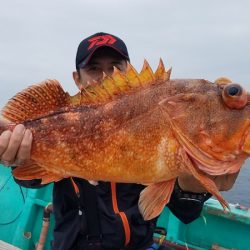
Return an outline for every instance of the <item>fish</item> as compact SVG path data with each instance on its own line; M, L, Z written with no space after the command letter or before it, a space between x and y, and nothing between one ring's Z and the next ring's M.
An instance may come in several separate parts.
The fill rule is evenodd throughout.
M142 184L146 186L140 195L138 206L144 219L149 220L158 216L169 201L177 178L181 173L188 173L198 180L204 188L218 199L225 211L230 206L220 193L211 176L217 176L238 172L250 153L250 116L249 93L240 85L222 77L213 82L203 79L170 79L172 68L166 69L161 58L155 73L145 59L141 72L139 72L128 62L126 73L121 72L116 68L111 76L103 74L102 80L90 82L76 94L72 96L66 92L57 80L46 80L28 87L11 98L1 111L0 130L1 134L6 129L12 130L18 124L23 124L26 128L31 130L33 137L30 162L17 167L13 171L14 177L21 180L41 179L43 184L59 181L64 178L77 177L89 180Z

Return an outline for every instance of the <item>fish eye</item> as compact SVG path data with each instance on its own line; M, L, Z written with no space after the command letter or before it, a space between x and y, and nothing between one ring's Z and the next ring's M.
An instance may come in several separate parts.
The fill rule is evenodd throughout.
M247 102L247 94L245 90L238 84L227 84L223 89L222 95L224 102L227 106L231 108L240 109L244 108Z
M243 91L242 87L238 85L238 86L236 85L232 85L234 86L228 86L228 89L226 86L226 91L227 91L229 96L232 96L241 95Z

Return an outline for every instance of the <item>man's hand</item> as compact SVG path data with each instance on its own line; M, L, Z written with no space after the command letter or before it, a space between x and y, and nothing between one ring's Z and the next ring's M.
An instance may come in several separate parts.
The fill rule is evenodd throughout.
M207 190L202 186L198 180L197 180L191 175L187 173L182 173L178 178L178 183L180 187L183 191L192 192L196 193L207 192ZM207 175L208 177L214 181L219 191L226 191L230 190L233 186L238 176L239 172L236 173L223 175L217 176L211 176Z
M0 137L0 161L3 165L8 166L17 166L22 165L30 160L30 155L32 140L32 134L30 130L25 128L21 123L14 128L13 132L7 130L2 133Z

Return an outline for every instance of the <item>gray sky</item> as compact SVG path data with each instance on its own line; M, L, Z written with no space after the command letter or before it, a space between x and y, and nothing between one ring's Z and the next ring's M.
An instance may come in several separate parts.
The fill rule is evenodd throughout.
M76 49L81 39L99 31L110 32L123 38L127 44L132 62L139 71L145 57L155 70L161 56L167 67L173 66L172 78L204 78L212 81L220 76L227 76L246 87L250 90L250 76L249 72L250 60L250 1L246 0L235 1L231 0L191 0L187 1L175 0L128 0L124 1L112 0L73 0L69 1L63 0L45 0L41 1L27 0L11 0L5 1L1 0L0 17L0 82L0 108L17 92L32 84L48 78L54 78L59 80L67 92L74 94L78 91L74 84L71 75L74 68L74 64Z
M145 57L155 70L160 57L164 60L166 66L173 67L172 78L203 78L212 81L221 76L226 76L246 87L250 92L250 0L244 0L155 0L128 0L124 1L114 0L46 0L39 1L31 0L0 0L0 97L0 108L4 105L13 95L30 85L49 78L54 78L59 80L66 91L73 95L77 92L71 76L74 66L75 55L78 44L84 38L94 33L101 31L112 33L124 39L128 47L132 63L139 71ZM249 170L249 166L238 180L246 189L240 188L236 189L237 195L249 189L249 180L243 178Z

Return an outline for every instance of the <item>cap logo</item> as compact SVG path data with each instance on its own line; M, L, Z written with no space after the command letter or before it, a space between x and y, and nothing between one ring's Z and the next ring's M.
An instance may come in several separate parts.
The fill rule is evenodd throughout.
M89 44L88 50L92 49L94 46L99 45L110 44L114 44L117 40L117 39L110 35L103 35L101 36L96 36L88 40Z

